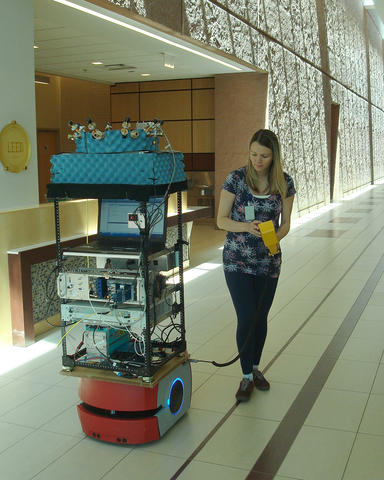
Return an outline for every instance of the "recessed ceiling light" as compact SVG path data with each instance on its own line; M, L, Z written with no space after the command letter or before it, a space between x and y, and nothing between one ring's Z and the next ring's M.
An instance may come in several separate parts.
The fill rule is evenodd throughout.
M112 17L83 6L79 5L68 0L53 0L56 2L73 8L92 15L136 32L140 33L170 45L199 56L237 71L243 71L243 69L224 61L190 47L161 36L128 23L126 21L122 21Z
M171 55L164 53L162 54L163 58L163 66L168 68L173 69L175 68L174 57Z
M104 62L97 61L93 61L92 64L95 65L102 65L103 63Z
M150 76L152 74L146 73L142 73L141 76L146 77L146 76Z
M41 75L35 74L35 83L43 84L45 85L49 85L50 83L50 77L43 75Z

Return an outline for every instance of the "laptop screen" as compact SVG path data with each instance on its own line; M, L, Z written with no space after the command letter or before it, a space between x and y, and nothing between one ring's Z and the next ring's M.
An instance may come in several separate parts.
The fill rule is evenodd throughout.
M138 241L140 237L140 233L138 225L140 218L136 218L136 214L140 214L140 202L128 199L102 199L99 206L99 238L123 241L132 239ZM159 242L165 244L166 230L167 200L162 197L151 197L147 203L147 212L150 231L150 241Z

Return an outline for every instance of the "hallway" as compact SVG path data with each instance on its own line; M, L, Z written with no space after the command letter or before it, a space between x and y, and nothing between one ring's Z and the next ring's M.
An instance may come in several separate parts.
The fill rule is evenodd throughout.
M219 369L207 363L192 363L193 392L191 409L159 442L130 448L92 441L83 434L77 416L77 379L60 376L61 352L55 346L60 338L60 331L54 332L28 349L7 348L0 352L0 468L2 480L68 480L122 480L128 478L166 480L170 478L212 480L272 479L283 480L384 480L384 317L384 185L376 185L362 193L295 221L289 234L282 242L283 266L276 296L269 319L269 330L261 366L272 387L269 392L254 391L249 403L237 405L234 396L241 378L239 363ZM186 321L188 348L191 358L224 362L236 356L234 310L225 284L221 263L221 249L210 250L210 261L187 270L185 276ZM9 367L13 357L18 361L25 356L26 362L14 368ZM29 360L40 346L46 352ZM206 239L208 228L204 225L203 234ZM198 235L198 226L192 237Z

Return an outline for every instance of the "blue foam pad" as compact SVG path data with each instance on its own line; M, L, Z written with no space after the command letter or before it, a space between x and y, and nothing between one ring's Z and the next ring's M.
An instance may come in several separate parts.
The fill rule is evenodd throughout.
M130 152L125 153L65 153L51 156L51 183L108 184L153 185L160 185L184 181L186 177L184 171L183 154L179 152L170 153L166 152Z

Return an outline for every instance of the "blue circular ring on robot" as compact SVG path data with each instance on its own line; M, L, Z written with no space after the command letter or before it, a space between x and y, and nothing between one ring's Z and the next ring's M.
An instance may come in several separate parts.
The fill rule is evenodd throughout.
M177 415L182 407L184 398L184 384L180 377L174 379L170 388L169 397L168 396L167 406L169 407L170 411L173 415Z

